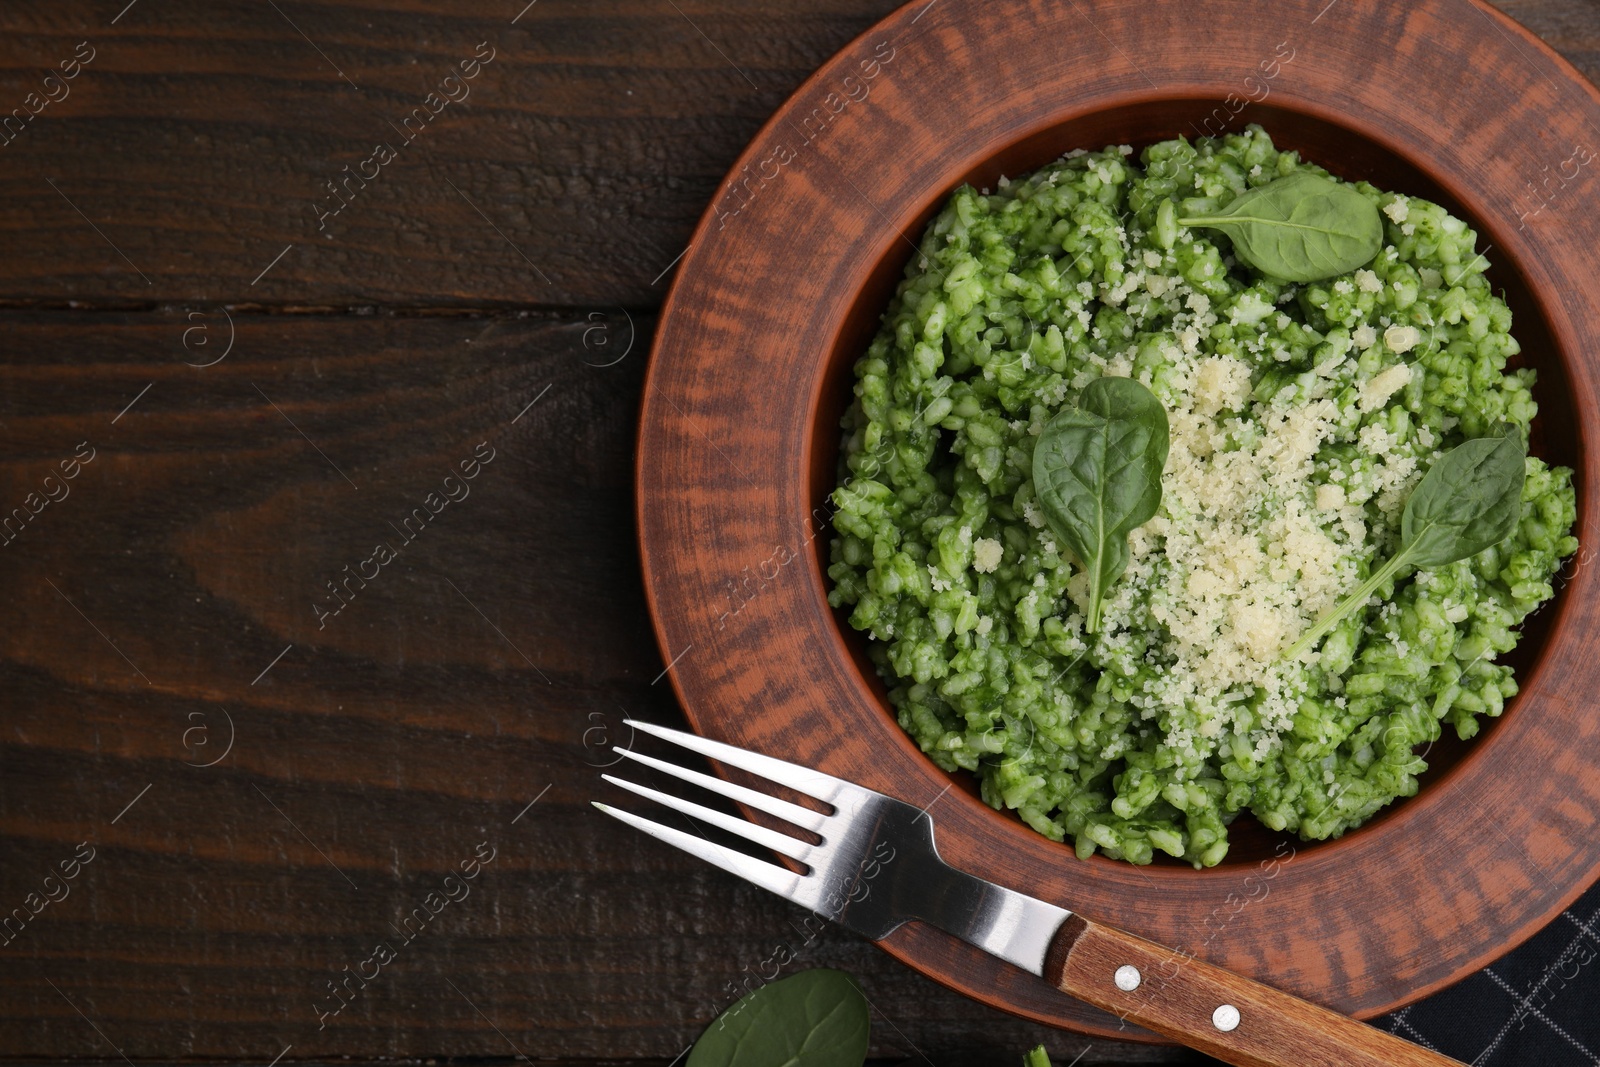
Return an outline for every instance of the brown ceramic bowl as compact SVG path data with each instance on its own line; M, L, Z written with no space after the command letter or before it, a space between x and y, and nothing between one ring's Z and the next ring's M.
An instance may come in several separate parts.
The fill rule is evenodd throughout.
M1522 691L1473 743L1435 745L1420 792L1333 843L1278 839L1242 816L1227 861L1213 869L1084 860L980 802L967 782L940 772L898 727L859 639L827 605L825 512L852 373L925 223L954 187L1028 171L1066 152L1260 122L1279 143L1343 176L1439 201L1474 225L1514 316L1526 363L1539 371L1535 452L1577 471L1580 540L1594 545L1600 295L1592 259L1600 241L1600 94L1532 34L1477 0L1381 4L1366 0L1212 0L1203 7L1174 0L918 0L870 30L817 72L756 136L702 221L663 312L644 394L638 458L638 507L645 580L661 649L690 722L705 735L800 761L933 809L941 852L955 865L1362 1018L1389 1011L1489 963L1554 917L1600 874L1600 725L1591 697L1600 674L1595 568L1569 564L1558 597L1529 622L1515 660ZM1141 1037L994 958L916 924L883 942L902 961L992 1006L1087 1033Z

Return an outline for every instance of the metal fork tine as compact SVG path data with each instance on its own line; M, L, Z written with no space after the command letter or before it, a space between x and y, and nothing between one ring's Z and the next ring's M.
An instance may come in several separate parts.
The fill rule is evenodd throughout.
M629 719L626 723L636 729L687 748L708 757L751 772L824 802L830 802L842 790L860 790L864 788L812 769L712 740L690 733Z
M598 802L591 802L601 811L623 822L794 902L814 909L821 898L813 879L808 885L808 876L796 874L779 866L759 860L693 835L654 822Z
M723 780L627 749L616 749L618 754L768 813L805 829L820 833L828 820L828 816L755 790L723 781Z
M604 780L625 789L797 860L804 861L813 848L810 844L739 818L733 817L687 800L607 774L601 774Z
M682 800L605 775L609 782L762 844L807 866L805 876L696 836L598 803L596 807L617 819L875 940L881 940L910 920L921 920L1036 975L1045 974L1047 951L1070 911L950 868L936 853L931 814L899 799L788 764L670 730L634 722L635 728L797 789L835 806L829 815L622 748L621 755L826 836L822 844L807 849L781 831L774 834ZM827 796L811 790L834 782Z

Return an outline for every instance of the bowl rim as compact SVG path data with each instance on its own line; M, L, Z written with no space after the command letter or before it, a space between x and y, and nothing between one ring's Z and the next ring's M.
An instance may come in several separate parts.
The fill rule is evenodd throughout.
M888 37L899 45L905 29L940 1L911 0L863 32L810 75L771 116L739 155L698 222L660 311L640 401L638 445L635 458L636 516L642 570L652 626L664 662L673 665L686 650L673 645L666 608L658 592L658 566L649 534L652 502L646 487L653 460L645 446L653 418L659 417L663 395L664 359L683 302L690 299L688 282L700 268L722 196L739 174L754 165L797 105L837 82L844 63L872 39ZM1456 981L1515 947L1561 913L1600 873L1600 859L1576 879L1534 921L1522 921L1511 934L1487 946L1450 974L1413 987L1403 998L1357 1010L1364 1018L1400 1007ZM1600 105L1600 92L1548 44L1484 0L1461 0L1486 16L1511 46L1530 45L1594 103ZM1490 758L1499 736L1486 738L1407 804L1409 808L1444 803L1447 784L1458 782ZM971 986L927 966L921 957L927 938L893 936L881 945L903 962L971 996ZM696 730L716 736L715 719L696 706L700 695L683 681L680 671L665 671L681 706ZM1120 96L1097 96L1089 115L1116 107L1172 99L1183 94L1166 89L1133 87ZM1453 171L1424 165L1408 155L1429 177L1486 222L1494 217L1455 181ZM1294 98L1291 108L1383 144L1367 130L1353 127L1336 107ZM1336 862L1361 847L1363 827L1339 839L1315 844L1308 852L1321 863ZM1567 590L1555 605L1548 641L1577 626L1576 590ZM1198 882L1237 881L1239 869L1222 866L1199 871L1180 868L1183 877ZM826 577L805 550L808 596L826 602ZM1024 132L1011 136L1012 144L1064 123L1059 115L1040 119ZM1149 1036L1131 1031L1068 1023L1082 1032L1126 1039ZM981 995L980 1000L1024 1016L1061 1026L1063 1022ZM931 765L909 737L891 719L892 734L899 747ZM801 454L808 457L815 446L812 436L821 429L816 418L805 418ZM1541 674L1554 669L1543 657L1519 682L1528 693ZM1529 289L1542 306L1546 297L1530 278ZM1088 863L1128 865L1096 855ZM1587 533L1586 513L1580 508L1578 528ZM932 194L935 205L948 196L949 188ZM1194 95L1192 99L1217 100L1214 92ZM1569 365L1574 359L1563 352L1557 358ZM1546 315L1558 336L1557 317ZM826 329L835 335L840 327L836 321ZM1585 440L1583 453L1591 451L1595 443ZM1438 7L1436 0L1429 0L1418 7ZM814 403L821 382L810 391ZM819 363L818 379L826 372Z

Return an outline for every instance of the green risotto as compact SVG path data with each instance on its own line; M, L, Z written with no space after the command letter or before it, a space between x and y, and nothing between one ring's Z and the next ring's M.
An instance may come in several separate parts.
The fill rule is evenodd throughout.
M1073 154L989 193L961 187L929 225L875 339L856 367L855 401L847 413L831 566L832 598L866 634L902 726L942 768L975 771L987 803L1078 849L1147 864L1158 851L1209 867L1228 853L1228 825L1245 809L1270 828L1317 840L1335 837L1412 792L1445 721L1466 739L1517 690L1511 669L1496 660L1516 645L1521 621L1553 595L1552 578L1577 545L1571 471L1526 457L1519 518L1506 539L1455 563L1399 573L1301 654L1288 654L1300 637L1398 550L1408 497L1438 459L1469 438L1526 433L1535 411L1532 370L1506 368L1518 351L1507 306L1491 289L1472 229L1434 203L1350 184L1382 214L1370 262L1329 279L1291 285L1248 267L1244 237L1179 221L1218 216L1240 195L1294 173L1325 175L1253 127L1243 134ZM1132 377L1161 403L1170 429L1156 513L1125 536L1127 565L1096 604L1098 625L1088 633L1089 578L1040 505L1032 456L1043 428L1099 377Z

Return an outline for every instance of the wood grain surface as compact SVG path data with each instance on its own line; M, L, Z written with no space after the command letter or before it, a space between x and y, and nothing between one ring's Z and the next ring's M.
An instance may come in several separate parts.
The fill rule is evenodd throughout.
M1011 1060L1041 1039L1071 1058L1087 1043L1003 1017L912 974L870 945L833 929L814 934L797 909L680 854L633 840L589 807L627 715L680 723L645 618L630 515L634 413L651 319L640 318L627 356L627 320L523 313L465 316L243 315L228 358L201 369L186 313L6 312L0 417L0 500L19 505L85 440L94 456L0 553L13 624L0 630L6 732L0 745L1 892L6 911L65 885L0 951L0 1046L9 1057L270 1059L291 1044L289 1058L453 1055L671 1059L783 943L806 965L838 965L861 977L878 1011L877 1053ZM495 855L425 926L405 920L485 843ZM316 614L381 541L400 551L336 613ZM445 477L485 441L495 452L457 501L445 496ZM342 1011L328 984L372 969L380 941L396 954ZM1101 1046L1102 1062L1159 1062L1164 1054ZM93 857L63 884L57 871L85 842ZM224 343L227 319L217 314L211 343Z
M0 648L0 914L28 911L0 943L0 1061L15 1063L420 1061L432 1057L667 1065L780 943L859 976L874 1004L874 1056L940 1064L1006 1063L1040 1040L1065 1064L1203 1062L1180 1052L1048 1032L950 993L836 929L808 938L798 910L678 854L620 836L587 808L625 713L681 725L647 621L633 538L632 451L645 351L671 267L737 154L802 78L894 6L889 0L761 3L652 0L409 2L15 0L0 10L0 117L42 103L83 41L94 56L0 146L0 510L31 515L0 548L9 611ZM483 41L495 49L462 102L447 105L319 230L327 184L360 164ZM1521 0L1503 5L1593 77L1600 74L1600 17L1586 0ZM486 843L495 856L425 924L402 922ZM369 961L381 940L396 953L341 1011L328 987ZM495 451L455 501L443 481L484 442ZM374 578L351 581L380 541L402 550ZM64 482L62 466L86 443L93 457Z

